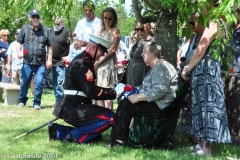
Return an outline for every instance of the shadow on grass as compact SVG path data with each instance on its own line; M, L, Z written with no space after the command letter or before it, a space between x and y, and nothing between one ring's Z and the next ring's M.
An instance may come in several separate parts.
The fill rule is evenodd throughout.
M53 94L53 90L47 89L49 90L44 89L43 92L43 94Z

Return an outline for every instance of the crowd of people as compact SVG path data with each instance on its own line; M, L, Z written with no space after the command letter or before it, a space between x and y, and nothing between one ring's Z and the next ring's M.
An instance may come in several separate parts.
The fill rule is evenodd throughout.
M218 22L209 21L208 27L197 21L200 16L200 12L193 12L188 23L193 33L177 53L177 66L175 67L164 59L164 46L157 43L154 34L156 27L155 23L143 23L137 22L134 30L131 34L131 42L129 51L120 39L121 35L118 26L118 17L115 9L111 7L105 8L102 12L100 19L95 16L95 4L90 0L84 0L82 7L85 17L78 22L72 36L74 40L71 45L69 29L65 27L62 17L56 17L53 28L49 29L40 23L41 16L38 10L34 9L29 11L29 17L30 23L15 31L16 40L9 45L8 38L10 34L8 30L0 30L0 54L2 71L0 76L2 81L6 83L20 84L19 107L24 107L28 101L27 92L32 78L34 75L34 92L33 109L40 110L44 79L46 70L51 68L54 93L55 98L53 115L63 120L71 126L54 123L49 123L49 140L59 140L67 142L82 143L96 142L102 139L101 133L112 126L111 137L111 143L105 146L108 148L127 145L130 131L135 116L139 113L155 113L169 108L176 97L179 79L188 85L184 98L183 109L186 113L185 121L186 131L194 145L189 148L194 154L212 156L212 143L231 143L231 138L228 126L228 121L225 104L220 61L211 53L216 51L212 43L219 38L226 35L219 29L221 24L225 23L224 18L220 17ZM232 44L234 48L232 67L236 73L240 71L239 52L239 21L233 33ZM136 88L137 92L124 98L119 101L116 113L113 112L113 100L119 98L125 90L126 84ZM209 6L203 6L204 15L208 14L207 8L217 7L217 4L209 3ZM236 14L239 18L240 12L236 7Z

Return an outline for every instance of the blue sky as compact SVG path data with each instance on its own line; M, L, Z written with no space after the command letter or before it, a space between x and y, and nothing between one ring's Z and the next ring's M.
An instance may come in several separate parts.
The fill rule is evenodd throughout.
M130 0L125 0L125 7L128 13L129 13L131 8L130 7L132 3L132 1Z
M130 7L132 3L132 0L125 0L125 4L124 5L127 11L127 13L130 13L130 9L132 9ZM114 2L118 3L120 1L118 0L114 0Z

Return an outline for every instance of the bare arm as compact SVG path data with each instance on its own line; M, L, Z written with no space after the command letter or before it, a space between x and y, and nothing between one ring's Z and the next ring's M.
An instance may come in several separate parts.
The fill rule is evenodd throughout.
M16 44L16 51L19 59L23 58L23 52L21 52L22 44L21 45L18 41Z
M7 66L6 64L7 70L10 70L11 67L10 66L12 59L12 57L8 55L7 60Z
M131 95L128 97L129 101L133 103L138 103L140 101L147 101L147 99L145 95L143 94L145 93L140 93L142 94L137 94Z
M48 53L46 65L47 69L50 69L52 66L52 57L53 53L52 50L52 46L48 46Z
M0 50L0 54L1 54L7 51L6 50L6 49L4 48Z
M180 63L180 59L182 52L182 46L180 46L179 50L177 52L177 57L176 66L178 69L178 67Z
M185 66L183 72L182 71L182 76L185 80L189 78L186 75L186 71L190 73L201 60L209 46L213 40L214 39L213 35L217 32L218 32L219 26L220 26L218 21L218 23L211 23L210 21L209 28L206 27L201 38L198 46L195 52L194 53L192 58L188 66Z
M116 54L115 51L116 53L119 44L120 38L120 32L118 28L115 28L112 35L111 39L113 43L108 50L108 54L103 55L105 56L100 57L100 59L94 64L97 66L98 66L109 58L115 54Z
M74 47L76 50L80 50L82 46L83 47L86 47L88 43L87 41L81 40L76 40L78 39L74 40Z

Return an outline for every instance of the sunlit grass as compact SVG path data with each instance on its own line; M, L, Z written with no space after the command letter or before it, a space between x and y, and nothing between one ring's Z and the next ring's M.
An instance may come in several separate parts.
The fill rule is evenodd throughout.
M180 134L175 134L173 140L174 144L176 145L176 149L171 151L163 150L155 150L137 149L120 147L109 149L105 149L105 144L110 143L110 129L103 133L103 139L101 142L92 144L80 145L68 143L64 143L59 141L49 141L48 138L47 126L33 133L17 139L13 139L13 138L26 132L47 122L55 117L52 114L53 109L51 106L54 102L53 90L45 89L42 99L42 110L37 111L32 108L32 102L33 98L31 95L26 105L24 108L20 108L16 105L10 106L0 106L0 159L10 159L16 158L23 159L27 158L32 159L40 158L39 159L55 158L59 159L72 160L78 159L83 160L96 160L100 159L123 160L172 160L182 160L203 159L201 160L210 159L220 159L225 160L226 156L233 157L240 157L240 147L229 144L213 144L213 156L209 158L210 157L192 155L188 148L191 144L186 140L188 136ZM65 122L61 120L57 120L57 123L65 124ZM116 109L117 105L115 103L114 108Z

